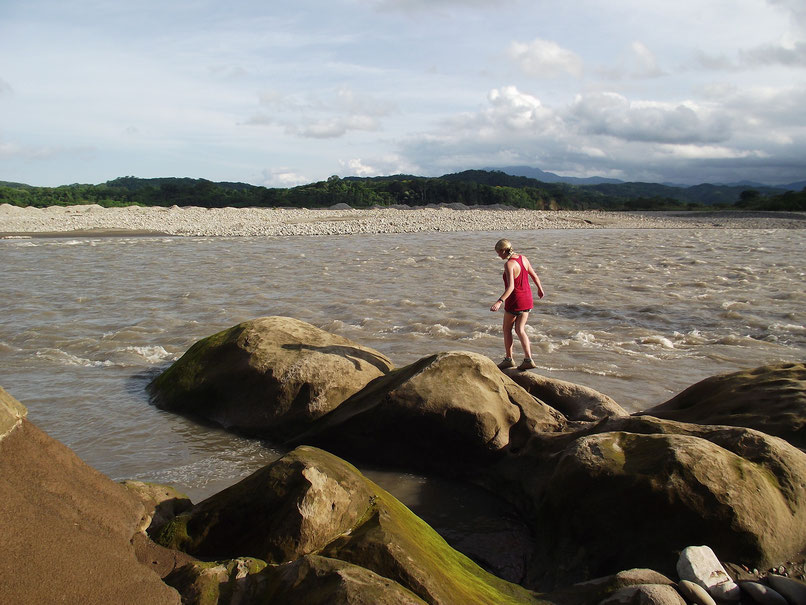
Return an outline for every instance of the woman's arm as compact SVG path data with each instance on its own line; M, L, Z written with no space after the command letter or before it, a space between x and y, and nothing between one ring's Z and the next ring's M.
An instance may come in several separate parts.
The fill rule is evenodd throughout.
M532 278L537 288L538 297L542 299L544 296L544 291L539 277L527 259L525 263L528 275Z

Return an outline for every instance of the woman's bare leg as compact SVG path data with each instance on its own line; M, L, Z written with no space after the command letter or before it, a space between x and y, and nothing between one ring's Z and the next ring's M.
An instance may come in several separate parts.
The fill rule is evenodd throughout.
M516 317L516 316L508 312L504 312L503 322L503 326L505 350L505 357L512 358L513 354L513 336L512 332Z
M525 312L518 316L514 324L515 333L518 337L522 346L525 358L532 359L529 339L525 329L529 313ZM511 344L509 354L511 355ZM510 344L511 342L511 336L510 338Z

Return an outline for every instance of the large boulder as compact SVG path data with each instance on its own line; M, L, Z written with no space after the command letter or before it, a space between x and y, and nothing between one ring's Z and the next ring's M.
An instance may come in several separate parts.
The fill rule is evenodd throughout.
M532 396L502 373L489 358L471 352L444 352L429 356L377 379L312 426L309 430L293 438L292 443L313 444L347 457L406 468L442 471L453 475L476 471L476 466L494 460L504 449L517 450L536 432L558 432L568 424L562 414Z
M761 568L799 552L806 546L806 454L782 440L748 428L692 425L646 417L608 419L587 430L551 441L545 437L525 448L518 460L506 459L484 476L490 486L518 501L540 540L527 585L544 589L580 581L630 567L647 566L667 574L673 574L677 553L690 544L709 544L724 560L738 561Z
M143 505L123 487L85 464L67 447L46 435L25 418L24 407L0 388L0 432L6 431L0 445L0 569L0 602L25 604L66 602L88 604L130 603L168 604L180 605L179 593L162 583L157 574L138 562L131 540L143 522Z
M265 317L242 323L197 342L178 360L147 387L158 408L201 417L226 427L262 437L281 439L304 428L309 423L330 411L373 379L386 373L393 367L391 361L380 353L343 337L324 331L302 321L285 317Z
M533 372L524 372L513 368L504 370L505 374L535 397L559 411L568 419L574 421L594 421L609 417L626 417L630 414L610 397L591 388L566 381L545 377Z
M178 548L207 559L233 559L246 556L263 560L272 565L284 565L314 554L358 566L397 583L429 603L462 603L495 604L540 602L529 591L489 574L468 558L450 547L439 535L392 496L367 479L348 463L324 451L309 447L300 447L230 488L200 503L188 513L182 514L165 526L155 538L165 546Z
M689 387L668 401L640 413L647 415L690 423L740 426L752 428L780 437L801 448L806 448L806 363L786 363L710 377Z

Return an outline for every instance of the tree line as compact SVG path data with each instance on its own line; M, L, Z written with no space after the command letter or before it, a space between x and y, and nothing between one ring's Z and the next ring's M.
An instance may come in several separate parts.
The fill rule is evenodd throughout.
M546 183L529 178L509 175L499 171L472 170L434 178L405 175L366 178L333 176L326 180L291 188L270 188L242 183L214 182L202 179L178 178L141 179L134 177L121 177L99 185L75 184L56 187L35 187L18 183L0 182L0 203L36 207L96 204L107 207L134 205L153 206L248 207L296 207L319 208L342 204L355 208L401 206L425 206L431 204L462 204L468 206L493 206L498 205L540 210L572 209L643 210L689 210L723 208L751 210L806 210L806 189L798 192L777 189L749 190L744 188L706 184L687 188L648 183L577 185L562 183Z

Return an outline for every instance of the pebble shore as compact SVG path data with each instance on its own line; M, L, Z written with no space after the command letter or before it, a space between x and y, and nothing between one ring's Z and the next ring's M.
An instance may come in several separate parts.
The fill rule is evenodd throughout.
M496 208L492 209L467 208L457 204L440 207L351 209L334 207L329 209L251 208L145 207L104 208L96 205L38 208L23 208L4 204L0 206L0 237L51 236L75 234L108 235L137 235L160 234L180 236L212 236L223 237L258 236L344 235L389 233L617 228L630 229L727 228L778 229L806 229L806 213L780 212L632 212L580 211L538 211Z

